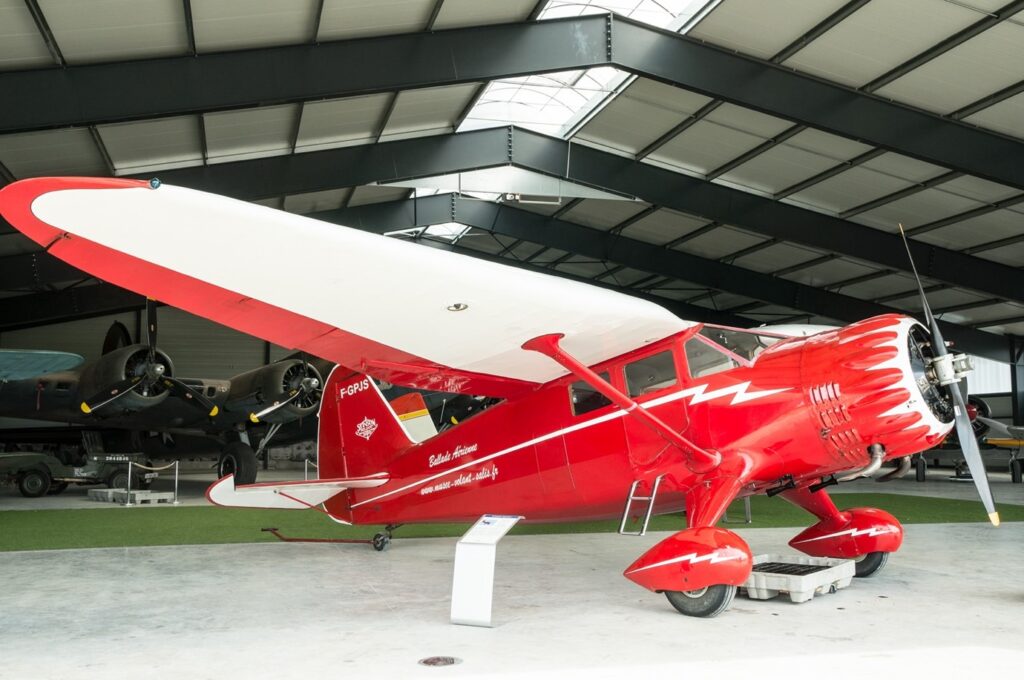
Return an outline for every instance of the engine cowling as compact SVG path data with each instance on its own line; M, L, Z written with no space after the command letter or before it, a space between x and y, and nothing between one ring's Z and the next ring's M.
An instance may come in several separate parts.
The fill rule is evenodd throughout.
M149 349L146 345L137 344L113 350L102 356L83 371L79 384L79 393L84 397L100 392L109 386L133 377L140 377L144 375L148 364ZM109 413L133 412L150 408L164 401L169 394L165 386L157 382L149 386L134 391L109 406L98 410L97 415L109 415ZM168 355L158 349L155 353L155 362L163 367L165 376L173 376L173 364Z
M257 412L287 398L293 390L300 388L303 378L314 377L321 388L323 384L322 376L312 364L304 364L298 360L286 359L242 374L233 378L231 388L226 405L226 409L237 412ZM284 423L316 414L320 404L321 389L317 388L262 418L262 421L272 423Z

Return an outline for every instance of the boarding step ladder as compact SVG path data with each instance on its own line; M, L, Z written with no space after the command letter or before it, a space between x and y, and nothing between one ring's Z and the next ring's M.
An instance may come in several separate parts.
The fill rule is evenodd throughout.
M643 480L635 480L632 484L628 495L618 533L624 535L642 536L646 533L652 513L660 484L665 474L657 476L652 483L649 495L636 495ZM647 503L642 522L637 531L627 531L626 527L632 512L635 503Z

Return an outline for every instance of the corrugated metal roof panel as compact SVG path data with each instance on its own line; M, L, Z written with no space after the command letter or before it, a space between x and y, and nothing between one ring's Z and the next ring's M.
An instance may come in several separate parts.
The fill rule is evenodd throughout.
M822 253L796 245L785 243L778 243L732 260L732 263L747 269L772 274L781 269L812 260L822 255Z
M719 259L742 249L767 240L763 237L730 227L724 226L694 237L672 248L711 259Z
M995 203L1020 193L1019 189L971 176L963 176L944 183L939 187L943 191L987 203ZM1024 111L1022 111L1021 128L1024 129Z
M101 154L88 130L83 128L67 128L55 130L0 135L0 162L18 178L53 175L105 175L109 173Z
M786 144L814 153L841 161L847 160L871 150L871 146L842 137L814 129L806 129L787 140Z
M200 131L200 117L189 115L100 126L97 130L118 173L132 173L147 170L160 170L203 164L203 156Z
M292 140L300 107L297 103L243 110L207 113L204 116L209 163L217 163L285 154L292 152Z
M878 90L877 94L942 114L950 113L1020 81L1024 70L1024 26L1007 20L992 27L975 37L915 69L906 75ZM1018 20L1024 18L1024 12L1016 15Z
M783 278L812 286L823 286L865 275L877 271L877 269L863 264L844 259L836 259L782 275Z
M768 2L761 0L728 0L721 3L687 35L764 59L770 58L801 36L844 4L847 0L775 0Z
M616 226L646 209L650 205L640 202L603 200L597 199L587 199L578 204L563 216L563 219L597 229L606 230Z
M1024 97L1024 93L1021 93L992 106L984 109L964 119L964 121L1019 138L1024 138Z
M816 184L787 198L785 202L802 203L828 211L841 212L913 185L913 182L893 177L861 167L853 167L833 177Z
M906 61L981 18L977 12L957 4L935 0L873 0L782 64L853 87L859 87Z
M480 2L480 0L444 0L434 24L434 29L438 30L475 25L483 25L519 21L525 21L536 4L536 0L503 0L499 2Z
M702 174L707 174L762 143L764 139L756 135L731 129L706 120L701 120L688 128L661 147L644 160L677 168L681 168Z
M367 185L356 187L348 205L352 207L363 205L391 201L403 199L409 192L409 189L394 187L387 187Z
M373 140L376 133L387 110L393 95L389 93L314 102L307 102L302 108L296 151L301 152L320 150L363 143Z
M318 41L349 39L359 37L414 32L424 29L432 11L436 0L324 0L320 29L317 37Z
M998 248L977 253L975 256L980 258L989 260L1016 267L1020 267L1024 266L1024 242Z
M23 0L0 0L0 70L9 70L44 67L55 65L43 39L36 26Z
M919 240L953 249L960 249L1009 237L1024 234L1024 215L1009 210L997 210L932 231L914 237ZM1016 266L1024 266L1024 261L1019 261Z
M708 97L646 79L639 78L615 98L578 132L575 137L636 154L711 100Z
M402 136L451 132L458 116L464 110L479 87L476 83L405 91L399 93L384 131L384 137L392 139Z
M312 40L319 0L289 0L285 2L274 0L192 0L191 5L197 52L209 52L302 43Z
M340 208L351 193L351 188L334 189L286 196L284 200L284 210L298 214L306 214L315 212Z
M577 276L588 278L592 278L606 271L607 267L604 263L592 260L593 259L580 256L576 256L555 266L555 269Z
M65 0L39 0L39 4L66 61L70 64L160 57L185 54L188 50L187 32L185 27L183 4L180 0L95 0L91 2L69 2Z
M862 167L914 182L922 182L945 173L948 169L899 154L890 152L871 159L863 163Z
M783 143L773 147L733 170L722 175L720 179L736 184L773 194L812 177L836 165L836 160Z
M623 236L636 239L657 245L663 245L692 232L708 224L710 220L663 208L627 226L622 232Z
M970 210L981 207L982 203L935 189L927 189L852 217L850 220L891 232L897 232L899 223L909 229Z

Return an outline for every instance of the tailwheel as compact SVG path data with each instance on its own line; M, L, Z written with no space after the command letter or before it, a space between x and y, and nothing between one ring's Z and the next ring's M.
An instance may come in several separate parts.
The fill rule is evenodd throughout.
M887 562L890 552L871 552L856 559L855 566L855 577L867 577L871 576L883 568Z
M707 618L715 617L727 609L736 594L737 587L730 585L714 585L695 590L685 591L665 591L665 595L671 604L681 613L688 616Z
M379 552L386 550L390 546L391 540L391 535L384 533L376 533L372 540L373 549Z

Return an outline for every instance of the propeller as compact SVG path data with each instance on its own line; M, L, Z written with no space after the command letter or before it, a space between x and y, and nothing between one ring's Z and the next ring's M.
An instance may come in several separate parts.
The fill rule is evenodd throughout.
M949 352L940 330L938 323L929 306L902 224L899 224L899 231L909 259L918 289L925 317L931 331L933 355L929 373L940 389L944 387L947 391L954 406L954 417L955 427L964 457L967 463L979 495L992 524L998 527L1000 520L988 481L987 476L963 394L957 385L966 373L968 358L963 355L954 355Z
M250 414L250 421L257 424L266 416L296 401L306 401L305 406L312 406L319 398L320 382L315 373L311 374L310 369L305 353L302 352L301 379L283 395L283 399L277 399L269 406L259 411ZM289 380L288 373L284 379Z
M147 330L147 350L145 362L135 368L135 375L113 384L81 403L80 407L83 413L88 414L107 406L133 392L147 394L153 386L162 385L168 392L201 409L211 418L219 414L219 407L205 397L202 393L174 377L166 375L166 367L157 361L157 322L156 301L147 297L146 308ZM104 344L106 350L109 341L112 345L113 326Z

